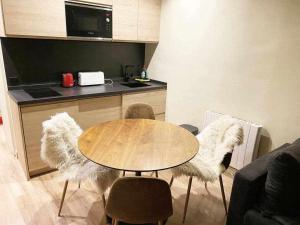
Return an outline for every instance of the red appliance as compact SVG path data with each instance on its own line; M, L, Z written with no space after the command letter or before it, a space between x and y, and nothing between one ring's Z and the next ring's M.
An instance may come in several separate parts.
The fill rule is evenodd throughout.
M74 78L72 73L64 73L62 76L62 86L65 87L73 87L74 85Z
M3 120L1 114L0 116L0 125L4 124L3 123Z

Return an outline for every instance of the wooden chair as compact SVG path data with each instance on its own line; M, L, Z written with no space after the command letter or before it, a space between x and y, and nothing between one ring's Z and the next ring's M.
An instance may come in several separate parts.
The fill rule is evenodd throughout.
M168 183L162 179L149 177L124 177L117 180L113 185L110 192L106 206L106 214L111 217L113 221L112 224L117 225L120 221L129 224L156 224L163 225L173 213L171 192Z
M207 126L197 137L199 141L200 145L198 154L189 162L175 168L171 169L173 175L170 182L170 188L175 177L184 176L188 176L189 180L182 222L184 223L185 221L193 178L195 177L205 182L205 187L207 190L207 182L212 182L219 179L223 202L226 214L227 214L227 208L222 176L225 171L230 165L231 156L235 146L242 144L243 140L243 129L238 121L228 116L224 116Z
M155 120L155 115L153 109L150 105L141 103L137 103L128 107L128 108L125 114L125 119L148 119ZM158 173L156 170L155 173L156 177L158 177ZM123 176L125 176L126 171L123 171Z
M57 168L61 174L65 178L65 182L59 209L58 216L60 216L69 181L74 181L79 182L79 188L80 186L80 182L88 179L92 180L101 196L102 194L103 205L105 208L105 200L104 193L119 176L119 172L115 170L109 169L98 165L86 159L80 152L77 145L78 138L82 132L81 128L76 123L67 113L60 113L51 117L51 119L43 122L43 133L41 149L41 157L43 161L53 168Z
M155 115L153 109L150 105L141 103L135 103L137 104L130 105L126 111L125 115L125 119L150 119L155 120Z

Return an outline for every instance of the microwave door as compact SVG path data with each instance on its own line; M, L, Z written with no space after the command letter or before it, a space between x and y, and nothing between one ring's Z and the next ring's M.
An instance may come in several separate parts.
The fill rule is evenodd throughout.
M68 36L78 37L101 38L112 38L112 31L111 27L112 13L111 11L103 10L97 8L85 7L74 5L66 5L67 30Z
M98 20L99 16L97 11L87 8L75 6L72 6L74 5L66 7L67 28L67 32L68 36L90 37L100 37L100 34L98 26Z

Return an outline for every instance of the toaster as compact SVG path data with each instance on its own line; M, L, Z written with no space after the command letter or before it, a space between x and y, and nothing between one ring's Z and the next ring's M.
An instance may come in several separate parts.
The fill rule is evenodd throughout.
M79 72L78 75L78 84L81 86L98 85L105 84L104 73L100 71L97 72Z

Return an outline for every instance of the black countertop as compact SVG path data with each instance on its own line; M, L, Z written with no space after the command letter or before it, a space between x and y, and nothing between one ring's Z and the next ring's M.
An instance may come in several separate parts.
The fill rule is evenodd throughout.
M23 105L39 103L43 103L63 100L74 99L81 99L89 97L95 97L116 95L125 93L145 91L158 89L167 88L167 84L166 83L154 80L146 83L151 86L132 88L122 85L123 81L115 80L112 85L104 84L106 85L88 86L83 87L77 86L70 88L64 88L57 84L49 84L30 86L33 87L49 87L54 90L60 94L60 96L39 98L34 98L25 91L24 91L23 87L16 87L9 90L9 93L13 100L19 105Z

